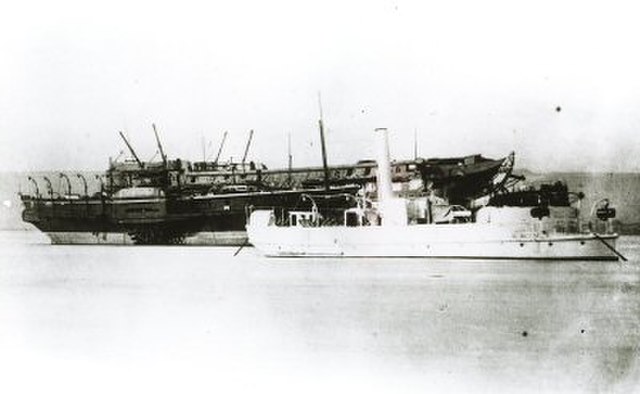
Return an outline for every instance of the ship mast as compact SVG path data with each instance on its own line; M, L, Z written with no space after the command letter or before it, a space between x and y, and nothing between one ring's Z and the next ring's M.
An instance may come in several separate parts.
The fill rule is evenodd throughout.
M291 143L291 133L288 133L288 182L289 186L291 186L292 178L292 162Z
M143 168L144 167L143 163L142 163L132 147L122 132L121 130L119 133L121 137L124 141L129 150L140 167L141 168Z
M203 163L206 163L207 159L206 152L206 147L205 138L203 134L201 137L201 143L202 153Z
M167 157L164 151L160 140L157 131L155 124L152 123L152 126L157 144L163 163L166 168L167 165Z
M324 131L323 120L322 106L320 93L318 93L319 110L320 112L319 126L321 142L322 153L324 176L324 187L326 191L329 191L329 171L327 163L327 156L326 151Z
M245 149L242 161L242 166L244 172L244 166L247 156L252 139L254 131L255 130L250 130L249 138L248 139Z

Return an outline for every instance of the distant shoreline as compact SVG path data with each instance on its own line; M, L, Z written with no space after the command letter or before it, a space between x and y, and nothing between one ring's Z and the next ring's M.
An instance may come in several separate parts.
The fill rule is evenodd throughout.
M566 182L570 190L583 192L586 196L582 202L583 213L588 214L588 210L594 202L607 197L617 210L617 215L614 221L614 229L621 234L640 235L640 173L622 172L618 173L606 172L563 172L535 173L525 169L521 169L513 172L524 175L529 184L537 185L561 180ZM42 176L48 176L52 179L57 178L60 171L0 171L0 203L5 203L0 205L0 230L24 230L29 228L21 219L22 206L18 192L28 193L32 187L27 180L27 175ZM98 171L76 171L68 173L80 173L86 176L90 195L99 190L99 183L91 176L86 175L102 173ZM80 180L73 176L70 180L74 189L81 187ZM60 188L60 182L56 180L53 184L54 189Z

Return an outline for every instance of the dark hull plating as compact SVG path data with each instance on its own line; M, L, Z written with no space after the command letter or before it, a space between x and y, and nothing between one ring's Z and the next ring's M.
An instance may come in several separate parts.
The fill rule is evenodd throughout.
M99 201L90 199L69 201L23 198L24 205L23 220L31 223L44 233L48 234L53 243L64 244L112 243L117 244L185 244L240 245L246 241L245 227L248 211L255 207L272 207L276 209L280 207L292 207L300 203L301 194L328 194L322 188L290 191L241 193L206 196L197 196L173 198L167 197L151 199L132 199L120 200L104 199ZM330 194L341 194L347 192L355 192L355 188L331 189Z
M330 175L331 190L327 192L321 185L321 168L302 168L287 170L263 170L251 168L238 172L204 168L199 170L192 169L190 165L177 160L168 164L146 163L141 169L126 163L111 167L107 172L107 182L101 185L101 191L88 198L85 184L85 196L71 196L71 186L67 196L55 195L49 182L48 199L36 192L37 197L23 195L23 219L49 235L53 243L178 244L234 245L246 243L245 225L248 213L253 208L290 208L299 205L303 194L313 195L354 193L363 186L375 182L376 163L365 162L350 166L331 167ZM477 155L464 158L401 161L393 164L393 180L404 185L419 179L425 187L439 190L442 196L461 204L476 196L489 192L505 160L491 160ZM119 195L119 191L137 187L155 188L159 193L144 197ZM425 191L421 189L409 193Z

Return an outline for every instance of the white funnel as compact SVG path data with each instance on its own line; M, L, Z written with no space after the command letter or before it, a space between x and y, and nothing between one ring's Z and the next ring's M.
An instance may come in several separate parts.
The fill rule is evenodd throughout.
M376 138L376 146L377 176L376 174L377 182L377 187L378 201L381 203L389 200L393 198L391 175L390 159L388 141L388 132L386 128L375 128Z
M375 128L377 143L377 179L378 201L379 212L382 219L382 225L387 226L406 226L408 221L407 218L406 204L404 200L394 197L392 189L392 179L388 141L388 133L386 128Z

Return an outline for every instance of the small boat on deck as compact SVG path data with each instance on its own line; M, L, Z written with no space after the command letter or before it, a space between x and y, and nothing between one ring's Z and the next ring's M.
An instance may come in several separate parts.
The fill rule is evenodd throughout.
M395 196L392 189L387 129L376 129L378 154L377 201L368 200L364 194L353 197L356 205L342 211L337 222L335 214L329 222L313 201L310 210L291 210L286 215L270 210L254 210L246 227L249 241L266 256L294 257L415 257L481 259L609 260L617 260L621 255L614 249L618 235L611 231L611 221L616 212L605 200L591 210L596 222L586 222L580 215L579 209L568 204L556 204L542 203L540 199L521 198L518 205L503 197L498 205L481 207L470 213L454 206L437 220L434 216L434 206L428 198L412 200ZM442 220L448 216L451 220Z

